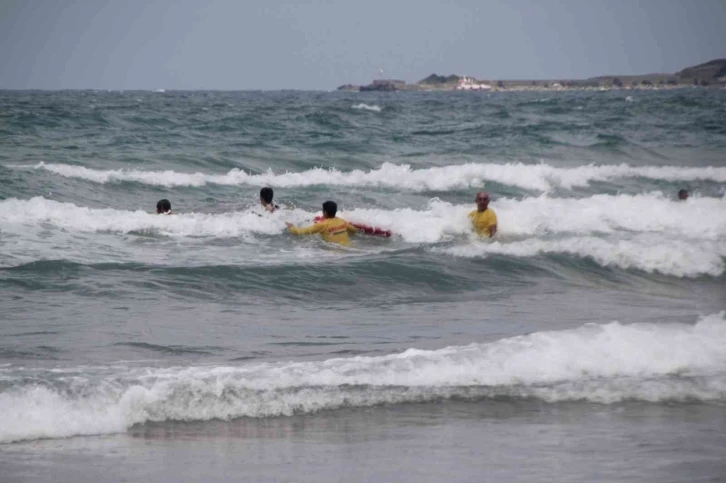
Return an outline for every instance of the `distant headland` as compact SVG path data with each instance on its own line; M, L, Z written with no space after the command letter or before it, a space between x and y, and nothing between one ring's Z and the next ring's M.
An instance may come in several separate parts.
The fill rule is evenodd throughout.
M433 74L413 84L409 84L402 80L386 79L378 79L367 85L356 85L348 84L338 87L338 90L349 91L451 91L455 90L476 91L570 90L648 89L668 89L698 86L707 87L726 88L726 59L719 59L686 68L674 74L656 74L621 76L617 75L608 75L584 79L540 80L513 80L475 79L470 77L455 75L444 76Z

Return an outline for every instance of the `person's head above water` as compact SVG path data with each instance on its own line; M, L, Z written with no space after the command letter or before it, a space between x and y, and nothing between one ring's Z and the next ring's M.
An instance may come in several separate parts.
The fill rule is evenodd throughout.
M273 190L269 187L263 187L260 191L260 202L263 208L267 211L271 213L275 212L275 210L279 207L273 203Z
M490 201L490 195L486 192L478 192L476 195L475 200L477 207L479 211L485 211L487 208Z
M337 205L335 202L331 201L327 201L322 204L323 214L324 218L335 218L335 217L337 213Z
M171 212L171 204L169 200L167 199L163 199L159 201L158 200L156 208L157 210L157 214L170 214Z
M272 188L268 187L263 187L260 191L260 200L263 205L271 204L273 199L273 192Z
M681 200L687 200L689 195L688 191L686 189L682 189L678 191L678 199Z

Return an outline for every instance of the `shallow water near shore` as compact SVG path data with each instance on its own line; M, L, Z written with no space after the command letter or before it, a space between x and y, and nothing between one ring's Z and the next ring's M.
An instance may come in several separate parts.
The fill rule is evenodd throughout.
M459 93L57 92L0 92L0 467L6 481L232 481L718 481L726 475L726 243L726 93L703 89L664 92ZM359 235L345 249L287 234L284 223L309 224L326 199L338 200L341 217L393 231L391 239ZM476 190L489 190L500 231L494 242L473 237L467 219ZM262 216L256 205L260 186L272 186L283 210ZM160 198L171 199L174 216L152 214ZM687 202L675 199L679 188L691 191Z
M656 406L637 403L609 406L576 403L548 404L503 398L472 403L451 401L446 403L339 410L333 413L276 418L205 422L152 424L138 427L123 435L38 441L6 447L0 456L8 481L46 480L67 481L227 481L231 480L327 482L344 481L531 481L636 481L647 482L720 481L726 469L722 456L726 437L712 425L723 422L723 408L697 404Z

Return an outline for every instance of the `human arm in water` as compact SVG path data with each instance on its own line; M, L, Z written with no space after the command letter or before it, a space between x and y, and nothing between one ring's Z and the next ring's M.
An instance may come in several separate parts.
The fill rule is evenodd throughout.
M495 212L490 209L486 209L489 213L489 226L487 227L487 231L490 238L492 238L496 235L498 227L498 220Z
M360 226L348 222L344 222L346 223L345 227L347 232L354 233L356 233L360 231L365 231L363 232L367 231ZM318 224L326 220L324 217L320 216L316 216L315 218L314 216L314 224Z
M327 226L323 223L318 223L307 227L303 227L299 228L288 222L286 224L290 232L296 235L307 235L319 233L323 232Z

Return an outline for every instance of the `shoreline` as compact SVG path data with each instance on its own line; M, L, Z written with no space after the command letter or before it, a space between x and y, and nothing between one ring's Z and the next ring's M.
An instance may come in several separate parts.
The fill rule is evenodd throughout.
M594 91L623 90L664 90L700 87L719 89L726 89L726 59L717 59L699 65L688 67L672 74L659 73L640 75L606 75L584 79L516 80L486 80L454 74L446 76L432 74L417 82L410 84L405 81L396 79L377 79L366 85L347 84L339 86L337 90L352 92L383 91L461 91L487 92L508 91L558 91L579 90Z
M372 91L385 92L464 92L481 93L504 92L577 92L581 91L598 92L625 91L665 91L689 89L697 89L722 90L726 89L726 85L713 85L705 86L685 85L645 86L624 86L620 87L606 86L544 86L540 85L536 86L517 86L493 87L489 89L470 90L458 89L454 86L419 86L413 85L408 85L404 88L388 89L373 89L363 90L359 88L363 86L341 86L335 90L346 92L368 92Z

